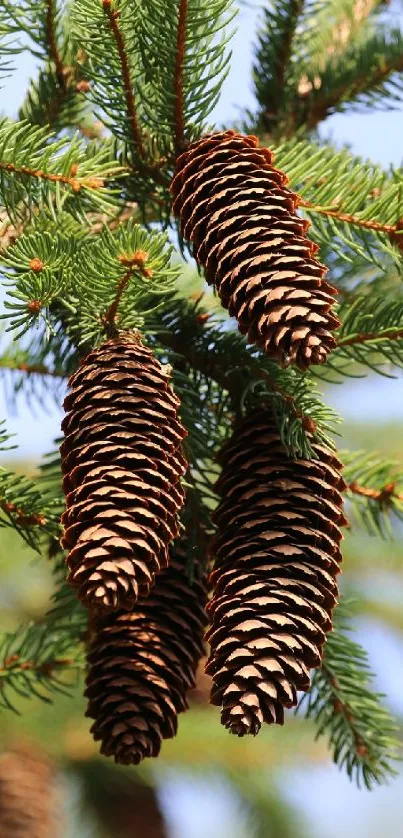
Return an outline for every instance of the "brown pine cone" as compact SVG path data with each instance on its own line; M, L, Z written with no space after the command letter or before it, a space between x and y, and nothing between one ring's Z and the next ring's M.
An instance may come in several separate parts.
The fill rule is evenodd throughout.
M240 331L265 351L270 358L277 359L284 366L294 363L302 369L324 362L336 342L331 332L341 324L331 309L337 291L323 279L327 269L313 257L319 248L304 235L310 223L296 215L299 197L286 188L287 177L272 166L273 156L269 149L259 148L257 137L240 135L230 130L207 136L193 143L177 160L176 173L171 185L174 212L180 219L182 235L192 242L196 260L204 266L207 282L215 285L223 305L237 320Z
M194 582L189 583L185 551L177 545L171 549L169 567L160 573L149 596L139 601L131 613L123 612L98 618L88 656L89 668L85 695L89 698L87 715L95 720L91 730L96 740L102 740L101 753L114 757L116 763L137 765L144 757L157 757L163 739L174 737L177 729L177 714L187 708L186 692L194 687L196 669L203 652L203 633L206 622L205 606L206 594L204 580L196 564Z
M23 748L5 752L0 755L0 838L57 838L60 834L60 801L54 781L54 768L46 758L30 749Z
M184 494L180 481L187 465L179 447L186 433L178 418L179 401L170 387L168 372L139 340L132 336L125 335L109 341L90 353L70 380L70 392L63 403L67 414L62 423L65 439L61 447L66 510L63 516L64 534L61 544L69 551L67 562L70 571L69 580L86 606L101 609L130 609L138 596L147 594L157 572L168 563L168 544L179 534L178 514L183 504Z
M221 457L223 470L216 486L221 499L215 513L217 532L213 549L215 568L212 574L213 597L208 607L212 623L207 636L212 649L206 671L213 676L212 704L222 705L222 723L239 736L249 733L257 734L263 722L283 724L284 708L297 705L297 690L307 690L310 684L309 669L320 665L325 635L332 627L332 610L339 594L336 580L340 562L340 528L345 522L342 510L342 492L345 487L340 471L341 464L331 449L311 441L316 460L288 460L271 412L262 410L245 418L235 430Z

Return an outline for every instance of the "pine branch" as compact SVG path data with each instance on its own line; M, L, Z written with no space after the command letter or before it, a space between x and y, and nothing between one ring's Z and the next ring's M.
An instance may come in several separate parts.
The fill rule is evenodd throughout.
M6 119L0 127L0 198L12 222L33 220L36 211L48 209L53 218L64 209L83 222L87 211L107 211L116 204L115 191L108 188L106 181L121 174L122 168L111 156L111 148L109 143L85 145L77 135L70 139L55 140L53 135L43 128L34 128L25 122L15 123Z
M304 696L300 704L308 718L312 718L317 726L317 737L327 734L334 762L341 768L345 768L349 777L354 778L359 786L363 783L368 789L385 781L396 773L393 764L398 758L400 747L396 737L397 725L380 700L384 697L373 689L373 675L369 667L366 652L347 635L351 630L348 607L344 605L336 610L336 629L328 636L322 668L315 671L310 692Z
M184 68L186 44L188 5L188 0L179 0L178 20L176 50L175 68L174 77L175 115L175 152L177 157L183 149L185 128L184 117Z
M270 134L276 129L277 123L284 119L284 108L287 97L287 89L293 82L292 56L295 36L297 27L301 24L301 17L305 4L305 0L277 0L270 4L270 8L263 8L263 24L258 36L258 44L256 52L256 62L253 68L253 73L256 97L262 109L259 120Z
M329 360L326 370L317 372L318 375L332 381L339 380L340 376L354 376L358 374L352 366L352 362L388 377L394 377L394 369L403 368L403 301L399 292L377 293L376 282L370 293L358 295L350 301L348 297L339 309L342 324L338 337L337 347Z
M163 158L167 158L167 166L171 167L177 154L183 149L185 143L199 136L206 131L206 121L218 100L223 82L229 67L229 55L226 48L229 38L227 28L236 13L231 0L141 0L142 12L139 33L143 73L139 76L139 91L146 123Z
M362 451L350 452L341 452L341 457L345 465L344 476L347 483L347 499L350 503L354 517L358 525L368 531L370 535L374 535L389 539L394 538L393 527L393 522L403 520L403 478L397 463L387 460L378 453Z
M175 352L170 362L175 366L175 356L186 359L191 368L200 372L205 382L213 379L221 389L230 395L232 406L238 412L266 400L275 409L283 442L291 456L312 456L311 447L305 431L313 432L317 439L332 444L328 434L337 417L318 398L313 380L293 369L282 370L276 363L272 362L254 348L248 347L244 339L237 332L220 328L206 318L207 313L193 304L175 299L170 308L166 302L164 308L159 314L159 322L155 323L152 318L146 321L147 331L155 334L159 343Z
M380 167L356 157L345 149L339 151L328 145L319 146L309 142L292 140L283 144L276 149L276 165L288 174L292 188L302 195L301 205L309 216L312 226L312 237L339 259L350 264L357 258L384 272L389 270L393 261L400 267L401 258L398 248L400 221L403 217L403 186L400 171L387 173Z
M345 110L347 103L351 110L352 105L374 107L380 102L384 108L391 107L391 101L401 102L403 84L398 75L403 72L403 37L400 30L395 29L388 32L377 32L363 42L353 43L339 56L331 57L320 75L320 85L314 86L300 100L301 120L308 130L313 130L318 123L337 110Z
M77 638L68 631L66 625L53 628L46 624L30 624L17 629L15 633L5 633L0 642L0 705L4 708L19 712L13 704L13 695L25 698L37 697L49 704L53 692L68 693L74 682L72 675L76 680L84 667L83 656L77 648Z
M39 490L36 481L10 471L4 468L0 468L0 527L12 527L32 549L40 553L42 537L45 533L50 536L58 536L60 529L58 514L53 497L49 493Z
M130 124L132 140L134 146L140 158L144 159L146 155L140 127L138 121L128 56L127 54L125 42L119 22L120 14L119 10L113 7L113 0L102 0L102 7L115 43L117 51L122 74L123 87L126 103L127 116Z

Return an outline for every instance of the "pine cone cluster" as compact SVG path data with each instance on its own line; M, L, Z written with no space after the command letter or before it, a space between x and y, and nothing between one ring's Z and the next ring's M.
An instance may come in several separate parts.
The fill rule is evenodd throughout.
M105 615L98 618L88 656L89 668L87 679L86 695L89 699L87 715L96 720L91 729L95 739L102 742L101 753L113 757L118 764L137 764L145 757L158 756L163 739L174 737L177 729L177 715L187 708L186 692L194 687L196 669L203 652L203 636L206 619L205 609L206 591L202 575L196 562L194 569L196 576L191 584L188 580L185 551L180 544L171 549L169 566L158 575L154 586L147 598L140 599L132 611Z
M343 480L340 471L341 464L329 448L312 442L315 460L293 460L287 458L271 412L263 409L244 419L235 430L221 457L223 469L217 485L220 501L215 514L217 533L213 547L216 565L212 575L213 597L208 607L212 623L207 635L211 648L207 671L213 676L212 703L222 706L222 723L239 736L249 733L257 734L263 722L283 724L284 709L297 704L297 690L308 690L310 681L309 669L320 665L325 635L332 626L331 616L338 592L336 577L339 571L341 527L345 522L342 511Z
M183 504L184 494L180 481L187 465L180 448L186 432L178 418L179 402L169 383L169 373L136 337L125 335L105 343L90 353L70 380L70 391L64 402L66 415L61 426L66 436L61 448L66 510L63 516L64 532L62 544L68 551L69 582L75 587L82 602L91 608L107 610L130 609L138 597L146 595L154 582L155 574L168 564L168 544L178 535L178 514Z
M230 130L207 136L195 142L178 158L171 190L174 198L173 209L180 219L182 235L193 243L195 259L204 267L207 281L215 286L223 305L237 320L240 331L283 366L294 363L302 369L324 362L336 342L331 332L341 324L331 310L336 290L323 279L327 269L314 258L318 247L304 236L309 223L297 216L298 196L286 188L287 177L272 166L273 156L269 149L259 148L257 137L242 135Z
M0 838L56 838L60 833L57 816L59 808L52 766L45 757L36 753L31 749L24 748L5 752L0 755Z

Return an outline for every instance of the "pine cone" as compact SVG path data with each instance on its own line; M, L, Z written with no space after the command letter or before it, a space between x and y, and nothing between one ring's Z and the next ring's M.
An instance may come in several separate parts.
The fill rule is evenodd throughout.
M187 708L186 691L194 687L198 662L203 653L203 630L206 623L205 606L205 586L201 575L197 578L199 568L195 566L196 575L193 584L189 583L184 549L177 545L171 551L169 567L160 573L149 596L139 601L131 613L123 612L98 618L88 657L89 669L85 694L89 700L87 715L96 720L91 729L95 740L102 740L101 753L114 757L116 763L137 764L145 757L158 756L162 740L174 736L177 729L177 714Z
M212 575L213 597L208 607L213 622L207 636L212 649L206 671L213 676L212 704L222 705L222 723L239 736L258 733L262 722L283 724L284 707L296 706L298 690L307 690L310 684L309 669L320 665L325 635L332 627L332 610L338 594L336 579L339 570L341 533L339 527L345 523L342 511L342 492L345 485L340 473L340 462L329 448L311 441L316 460L288 460L271 412L262 410L243 419L222 453L223 470L216 486L221 499L215 514L218 529L213 547L216 565Z
M327 269L313 257L319 248L304 235L310 223L296 215L299 197L285 187L287 176L272 167L273 156L269 149L259 148L257 137L239 135L232 130L207 136L193 143L177 160L176 174L172 182L171 191L174 197L173 210L180 218L182 235L193 243L195 259L204 267L207 281L216 287L223 306L236 318L241 332L284 366L295 363L302 369L324 362L336 341L330 332L341 324L331 310L336 290L323 279Z
M61 425L66 437L61 449L66 509L62 519L65 529L61 545L70 550L67 560L70 583L78 589L78 596L86 606L107 609L130 609L138 596L147 594L157 572L168 564L168 543L178 535L178 513L185 497L179 480L186 470L186 462L179 447L186 433L177 416L179 403L170 386L168 372L153 356L152 352L133 337L127 335L107 342L90 353L70 380L71 390L64 403L67 414Z
M54 770L49 762L44 757L24 748L24 749L5 752L0 755L0 838L56 838L60 833L58 822L60 818L60 809L57 792L54 783Z

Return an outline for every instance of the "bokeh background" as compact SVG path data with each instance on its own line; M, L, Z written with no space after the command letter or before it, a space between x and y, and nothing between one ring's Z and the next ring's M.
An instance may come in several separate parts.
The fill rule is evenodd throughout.
M131 835L135 838L269 838L374 838L403 835L403 772L388 786L369 792L357 789L330 761L324 741L314 742L314 729L302 717L290 715L283 729L266 729L257 739L237 740L220 727L218 710L207 705L205 685L201 679L190 711L180 719L178 738L164 744L160 759L139 771L121 772L96 755L78 686L72 697L61 695L50 705L22 698L17 705L21 715L3 713L0 719L0 743L2 747L23 741L40 742L54 759L63 789L63 838L107 838ZM385 693L388 703L398 718L403 718L403 529L395 527L395 541L381 541L354 530L346 536L343 585L356 599L356 635L370 653L371 664L377 675L376 688ZM327 390L324 397L344 416L339 445L346 448L376 450L403 465L403 377L370 376L348 380ZM51 577L45 563L38 560L12 531L0 530L1 628L11 628L23 620L39 617L46 610L52 591ZM321 129L323 136L383 165L402 165L403 115L401 111L332 116ZM61 410L50 398L33 414L21 396L12 404L7 396L7 383L0 397L2 416L9 417L8 428L16 433L17 448L3 456L3 464L12 459L14 468L33 473L42 454L52 449L52 442L59 434ZM250 72L260 4L244 2L237 19L238 32L233 41L233 62L215 116L217 123L228 126L241 119L243 110L254 107ZM0 110L15 117L30 75L35 74L35 60L28 53L19 59L19 70L0 92ZM388 14L403 19L402 3L397 0L388 6Z

